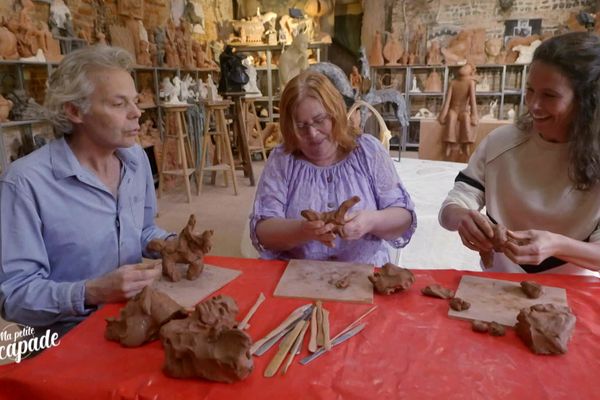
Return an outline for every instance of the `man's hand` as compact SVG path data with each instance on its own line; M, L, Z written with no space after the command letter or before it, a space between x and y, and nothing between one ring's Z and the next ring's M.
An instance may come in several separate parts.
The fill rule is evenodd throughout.
M161 261L150 264L145 263L125 265L100 277L86 281L85 284L85 305L97 305L105 303L120 302L128 299L134 296L160 276L162 271L161 266Z

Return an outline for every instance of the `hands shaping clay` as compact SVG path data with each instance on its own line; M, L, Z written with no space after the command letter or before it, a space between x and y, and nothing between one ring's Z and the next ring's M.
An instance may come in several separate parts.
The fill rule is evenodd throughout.
M422 293L427 296L440 298L443 299L450 299L454 297L454 291L450 289L444 287L438 284L432 284L422 289Z
M244 379L253 371L253 362L250 352L252 340L246 333L234 327L236 324L235 317L239 310L235 302L231 297L220 295L197 305L194 312L188 318L181 320L174 320L163 326L160 331L160 336L166 355L163 371L169 376L177 378L193 378L198 377L210 380L229 383Z
M105 334L106 339L120 342L122 346L129 347L137 347L147 342L158 338L158 333L161 326L172 319L184 318L188 315L177 303L168 296L147 286L139 293L134 297L128 301L125 307L121 309L118 319L111 317L106 319L107 323Z
M536 354L563 354L567 352L567 346L570 339L576 322L576 318L568 307L551 304L537 304L529 308L522 309L517 317L518 323L514 326L518 335L527 346Z
M507 228L501 225L497 224L493 226L493 237L491 238L493 247L494 250L498 252L502 252L504 247L509 240L507 234ZM479 253L483 264L485 268L491 268L493 265L493 261L494 251L481 251Z
M399 267L391 263L386 263L381 269L380 271L376 272L372 275L368 276L369 279L378 293L386 295L389 295L397 292L406 290L411 287L415 280L413 273L407 269Z
M536 299L538 298L544 293L543 286L533 281L524 281L520 283L521 288L528 298L532 299Z
M309 221L315 221L320 220L327 224L332 223L334 227L331 232L344 238L343 227L345 223L345 216L349 209L360 201L360 197L356 196L355 195L341 204L338 209L334 211L319 212L309 209L301 211L302 217Z
M154 239L148 243L147 250L151 251L160 252L162 258L163 274L168 277L171 281L176 282L182 279L181 272L176 268L176 263L188 263L188 268L186 276L188 280L194 280L199 277L204 267L203 260L203 256L210 251L212 246L211 239L213 234L213 230L206 230L201 234L194 233L194 229L196 222L195 215L191 214L187 224L175 240Z

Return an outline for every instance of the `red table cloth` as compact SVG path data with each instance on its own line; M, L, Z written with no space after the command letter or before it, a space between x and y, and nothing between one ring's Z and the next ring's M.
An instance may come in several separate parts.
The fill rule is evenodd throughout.
M542 284L566 288L569 305L578 319L567 354L558 356L535 355L520 341L513 330L508 330L506 336L498 337L472 332L469 322L448 318L448 301L423 296L419 289L433 283L456 289L463 274L518 281L533 277L528 275L471 272L451 270L415 270L416 282L408 291L388 296L375 295L377 310L364 319L368 324L362 332L306 366L297 362L307 354L306 337L301 356L296 358L285 376L263 377L264 369L277 350L276 345L261 357L254 357L255 369L246 380L232 384L215 383L198 379L179 380L167 377L162 372L164 353L160 342L156 341L132 350L104 339L105 317L117 315L122 304L106 305L62 338L59 345L20 363L0 367L0 399L331 399L555 399L597 399L600 395L600 281L595 278L558 275L536 275L535 280ZM308 301L271 297L286 266L286 262L216 257L206 257L206 263L241 270L241 275L216 293L232 296L240 308L239 320L245 315L262 291L268 298L251 320L250 336L257 341L278 324L294 309ZM330 311L332 337L372 306L364 304L325 302Z

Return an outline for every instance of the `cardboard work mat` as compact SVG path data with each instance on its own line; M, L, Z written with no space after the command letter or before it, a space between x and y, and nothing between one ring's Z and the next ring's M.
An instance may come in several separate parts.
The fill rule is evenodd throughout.
M550 303L560 306L567 306L566 289L555 287L543 286L544 292L538 299L529 299L522 290L519 282L508 281L464 275L461 280L455 296L460 298L470 303L471 307L467 310L459 312L449 309L448 316L468 320L478 320L490 322L494 321L506 326L513 327L517 322L517 316L521 309L537 304L546 304Z
M151 287L166 294L183 307L188 308L192 308L199 302L224 286L239 276L242 272L238 270L223 268L205 264L204 268L200 276L195 280L191 281L184 278L178 282L172 282L161 276L160 280L153 283ZM187 264L177 264L177 267L187 272Z
M287 267L274 292L274 296L319 300L344 301L372 304L373 300L373 287L367 276L373 273L373 266L368 264L357 264L342 262L335 262L308 260L290 260ZM349 278L349 286L343 289L335 287L335 282L345 277Z

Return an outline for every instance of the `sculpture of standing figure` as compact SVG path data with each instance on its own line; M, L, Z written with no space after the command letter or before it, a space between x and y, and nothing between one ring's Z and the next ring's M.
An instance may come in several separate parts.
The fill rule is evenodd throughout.
M445 145L445 153L448 157L454 150L459 150L467 156L471 154L471 145L475 142L476 134L476 130L472 128L478 125L478 117L475 90L475 86L474 77L475 69L472 64L466 64L459 68L457 77L450 83L443 107L442 111L437 119L445 128L442 136L442 140Z
M375 35L375 39L371 45L371 48L368 55L368 61L371 66L380 66L384 65L384 61L382 53L382 41L380 32L376 31Z
M245 66L247 75L248 75L249 79L248 83L243 86L244 91L246 92L248 97L259 97L263 95L257 85L257 73L256 69L253 64L255 59L250 55L243 60L242 63Z

